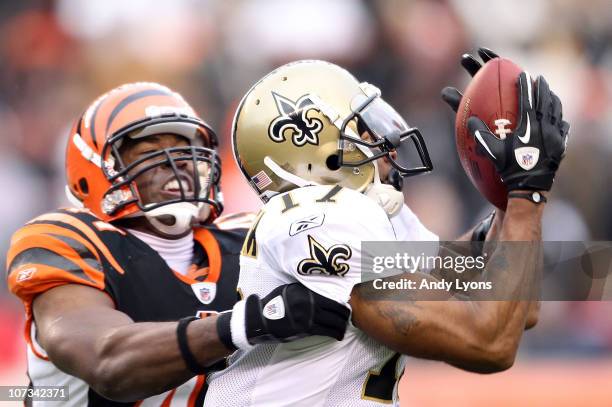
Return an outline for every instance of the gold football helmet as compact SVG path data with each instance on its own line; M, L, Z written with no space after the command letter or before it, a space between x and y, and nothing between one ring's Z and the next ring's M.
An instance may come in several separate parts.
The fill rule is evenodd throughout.
M235 114L232 131L233 149L236 160L244 175L261 198L266 201L273 195L306 185L336 184L363 192L370 184L380 182L376 160L388 156L391 165L403 176L415 175L432 170L432 165L423 138L417 128L410 128L397 112L383 100L379 89L365 82L361 83L345 69L328 62L316 60L305 60L287 64L271 72L252 87L243 98ZM421 161L417 167L406 167L390 154L409 139L413 142Z

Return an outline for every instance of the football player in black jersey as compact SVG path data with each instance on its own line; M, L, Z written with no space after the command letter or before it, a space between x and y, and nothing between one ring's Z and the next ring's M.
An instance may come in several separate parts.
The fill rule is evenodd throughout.
M76 206L45 214L27 223L12 238L7 264L9 289L24 302L27 316L28 372L32 386L68 385L70 398L66 405L131 405L146 398L147 405L201 405L207 387L203 375L210 367L244 344L284 342L310 335L323 335L342 339L348 318L348 309L297 284L283 285L264 298L252 296L238 302L237 288L239 255L247 229L228 229L223 226L219 159L215 150L217 139L211 128L200 119L180 95L156 83L134 83L115 88L92 103L71 130L66 153L67 194ZM229 223L236 224L240 215L232 215Z

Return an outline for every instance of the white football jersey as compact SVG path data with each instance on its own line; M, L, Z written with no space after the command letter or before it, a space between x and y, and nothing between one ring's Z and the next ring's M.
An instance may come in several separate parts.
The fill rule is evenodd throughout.
M253 294L263 297L277 287L288 283L299 282L316 292L341 303L348 304L353 286L361 282L361 241L392 241L400 239L423 240L437 240L437 236L428 231L405 205L393 224L384 211L375 201L356 191L336 186L309 186L276 196L265 205L245 240L240 261L241 269L238 288L243 297ZM318 335L288 343L256 346L248 351L239 350L230 357L228 369L210 374L205 406L377 406L397 401L397 381L403 371L405 360L392 350L370 338L363 332L350 325L342 342ZM398 236L394 226L402 228Z

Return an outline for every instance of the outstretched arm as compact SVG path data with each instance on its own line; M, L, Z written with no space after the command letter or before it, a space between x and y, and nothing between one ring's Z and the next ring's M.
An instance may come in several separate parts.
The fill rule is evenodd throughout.
M76 284L68 284L51 289L35 298L33 309L37 330L37 339L55 365L67 373L83 379L98 393L113 400L132 401L148 397L176 387L195 375L187 367L180 353L176 334L177 322L134 323L127 315L114 309L112 301L106 294L96 289ZM231 353L219 340L216 328L216 315L192 322L187 329L189 347L200 364L207 366Z
M53 288L39 295L34 302L34 312L39 342L47 352L51 361L65 372L85 380L95 391L109 399L127 401L143 399L176 387L196 374L187 364L179 346L176 322L144 322L136 323L125 314L116 310L111 299L100 290L76 284L69 284ZM323 335L342 340L350 311L344 306L317 294L298 284L288 284L277 288L261 300L254 294L236 304L232 312L195 320L188 325L186 331L186 343L197 364L202 367L210 365L233 352L236 348L251 347L258 343L271 343L284 342L311 335ZM282 301L281 308L287 311L284 315L271 319L264 318L264 310L269 301Z
M394 296L377 301L381 294L374 295L371 285L363 284L355 287L351 301L354 311L353 319L356 325L373 337L400 352L414 356L441 360L469 370L484 372L504 370L512 365L523 330L527 323L529 301L517 299L533 297L536 272L541 260L541 220L545 197L542 193L551 189L556 171L565 153L569 124L562 119L561 101L549 88L543 77L538 77L534 84L527 73L523 71L518 78L520 118L515 130L504 139L497 138L481 119L473 116L468 119L468 128L477 141L484 148L509 192L507 210L502 223L498 244L485 268L485 277L493 283L489 298L511 299L507 301L487 301L474 290L464 302L441 293L439 301L424 301L432 298L430 292L424 297L422 292L414 291L397 300L397 293L388 293ZM526 145L540 153L533 166L526 169L517 160L518 154ZM422 279L436 279L432 276L402 276L403 278ZM514 246L511 242L526 242Z
M362 284L355 287L352 294L353 323L372 337L399 352L412 356L445 361L465 369L480 372L492 372L507 369L512 365L527 317L529 305L527 301L484 301L480 298L457 299L449 295L432 301L431 292L406 291L400 299L397 292L387 292L389 298L385 299L385 292L373 293L371 285ZM503 291L496 294L518 298L533 287L535 270L539 251L523 246L520 254L504 245L498 245L485 268L490 280L504 280L504 287L494 287L489 296L496 297L495 289ZM540 226L543 207L521 199L510 199L506 215L500 236L501 241L538 241L540 237ZM424 278L435 280L433 276L412 274L400 276L419 281Z
M505 212L497 208L492 215L492 219L486 218L481 222L456 239L458 241L470 241L481 242L480 244L484 246L485 242L500 241L500 233L505 216ZM536 300L531 300L530 303L525 326L525 330L533 328L538 322L540 306L540 301ZM460 278L462 275L455 273L455 276ZM440 278L440 276L433 273L436 277ZM542 264L543 263L539 263L541 268Z

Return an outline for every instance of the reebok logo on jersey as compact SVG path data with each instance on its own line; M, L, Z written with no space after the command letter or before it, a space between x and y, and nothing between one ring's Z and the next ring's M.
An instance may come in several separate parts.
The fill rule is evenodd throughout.
M285 316L285 309L284 304L280 295L274 298L267 303L264 307L263 312L263 316L268 319L272 320L276 320L281 319Z
M30 279L33 275L35 273L36 269L35 267L31 267L20 271L17 276L17 282L21 282Z
M343 244L336 244L327 249L318 242L310 235L308 235L309 247L311 258L305 259L300 262L297 270L300 275L307 275L320 274L334 276L345 276L350 267L347 263L341 263L340 260L347 260L351 258L352 254L350 247Z
M319 214L317 215L312 215L294 222L290 225L289 234L291 237L301 232L315 228L320 226L324 223L325 215L323 214Z

